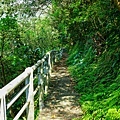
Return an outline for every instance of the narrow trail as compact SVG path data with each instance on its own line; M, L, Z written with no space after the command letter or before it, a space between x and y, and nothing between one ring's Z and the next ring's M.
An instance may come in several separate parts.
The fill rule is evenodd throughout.
M45 105L37 120L79 120L76 118L80 118L82 114L82 111L79 105L78 101L79 97L80 97L78 93L75 92L74 87L74 83L68 72L67 67L65 63L66 63L67 54L65 52L63 55L63 59L56 63L54 66L50 82L49 87L48 95L46 101L45 100ZM77 119L74 119L75 118Z

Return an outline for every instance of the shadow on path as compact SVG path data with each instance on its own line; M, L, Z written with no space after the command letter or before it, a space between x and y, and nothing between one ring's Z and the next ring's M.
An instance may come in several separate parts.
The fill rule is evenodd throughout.
M63 59L56 63L54 66L50 82L49 87L48 95L46 101L45 100L45 105L43 111L40 113L39 118L38 120L72 120L74 118L80 118L82 114L82 111L79 105L78 100L80 96L79 95L79 94L74 91L74 83L67 70L66 61L67 54L64 53L63 55ZM75 119L73 120L77 120L79 119Z

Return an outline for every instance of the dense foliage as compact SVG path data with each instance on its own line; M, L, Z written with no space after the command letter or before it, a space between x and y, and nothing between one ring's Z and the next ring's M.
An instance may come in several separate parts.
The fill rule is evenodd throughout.
M41 58L46 51L63 46L66 46L69 50L69 57L67 62L69 66L69 70L72 76L75 78L76 84L75 89L81 94L80 101L84 114L82 120L98 120L102 119L109 120L120 120L120 104L119 100L120 96L120 55L120 15L119 8L120 8L118 0L56 0L43 0L39 1L31 0L21 2L18 0L2 0L1 4L0 13L0 78L0 87L2 87L22 72L26 67L34 64L37 60ZM47 13L47 18L45 14L41 19L41 13L46 13L46 9L51 7L52 5L52 10ZM22 101L17 102L18 106L20 106L20 104ZM16 104L13 108L19 109ZM10 116L15 113L15 109L13 113L13 110ZM42 11L37 11L40 9Z
M37 16L37 17L32 15L31 11L34 13L36 10L27 11L28 7L28 6L34 8L32 3L29 5L25 7L24 2L22 4L22 2L18 4L14 1L9 1L5 0L1 5L3 9L0 9L0 15L1 13L0 22L0 87L2 87L5 85L18 75L27 67L32 65L45 54L45 52L54 48L58 42L57 38L57 34L55 30L54 32L52 28L50 25L50 20L47 15L47 17L42 18ZM46 4L45 3L44 1L41 5L42 5ZM38 5L41 3L37 3ZM5 9L5 11L2 10Z
M57 38L59 33L50 26L51 23L48 14L49 11L44 8L49 9L50 5L49 7L50 2L46 0L39 1L29 0L22 0L24 1L18 0L2 0L0 3L0 55L0 89L21 73L28 67L31 66L37 62L37 60L41 59L46 52L50 50L54 49L58 47L59 42ZM23 104L24 104L26 100L24 96L26 95L24 93L23 96L9 109L9 113L7 112L9 119L15 118L14 117L21 108ZM16 94L21 88L24 83L13 91L12 92L8 97L7 95L7 103L13 96L17 95ZM37 103L38 99L39 98L35 97L35 106ZM23 114L22 118L25 115ZM37 111L37 107L35 110Z
M82 119L87 120L98 120L102 119L109 120L120 120L120 104L119 100L120 96L120 57L120 34L119 36L120 30L120 17L119 12L117 7L114 3L114 1L96 0L92 1L86 0L76 0L72 1L63 1L59 3L58 2L53 6L57 9L54 13L55 23L54 27L59 30L59 34L62 43L68 43L70 52L69 53L68 63L70 72L73 77L74 77L77 84L75 88L81 95L80 100L80 104L82 107L84 114Z

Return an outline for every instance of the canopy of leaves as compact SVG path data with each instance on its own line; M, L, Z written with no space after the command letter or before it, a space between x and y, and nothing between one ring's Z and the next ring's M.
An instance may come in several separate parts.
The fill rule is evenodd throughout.
M50 1L48 0L43 0L39 1L29 0L28 1L24 0L20 1L21 0L4 0L0 2L1 9L0 7L0 87L4 86L6 84L11 80L17 76L19 74L28 66L33 65L36 61L42 57L45 52L58 46L57 44L59 43L58 39L58 35L57 31L53 29L50 25L51 23L48 15L41 18L40 14L46 14L44 13L48 12ZM41 13L37 14L38 11L39 13L41 9ZM44 9L47 8L45 12Z
M58 35L58 31L51 27L51 19L50 19L48 14L50 9L51 9L51 1L49 0L1 0L0 3L0 88L4 86L13 79L25 70L25 68L30 66L34 64L37 60L41 59L46 52L53 49L58 48L59 44ZM24 103L25 102L25 98L23 95L20 100L19 100L8 110L11 110L7 113L9 118L10 119L15 118L14 117ZM15 89L18 89L14 91L13 91L11 97L15 95L17 91L19 91L23 84L20 84L22 85ZM7 96L7 101L9 101L10 97L10 96ZM37 101L34 103L37 104ZM23 114L22 118L25 115Z

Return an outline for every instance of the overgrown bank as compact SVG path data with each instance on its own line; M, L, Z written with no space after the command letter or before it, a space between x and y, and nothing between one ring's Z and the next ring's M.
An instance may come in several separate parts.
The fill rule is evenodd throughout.
M75 87L79 92L81 94L80 103L84 112L83 120L92 120L92 119L96 120L100 119L111 120L119 120L120 118L120 104L119 100L120 96L120 70L119 66L120 66L118 55L120 51L119 50L118 52L119 48L113 49L114 45L111 46L108 51L105 52L100 56L99 57L95 56L93 49L91 47L87 50L82 53L81 52L81 48L79 47L77 47L81 45L77 45L70 53L70 55L68 61L69 66L69 70L74 78L77 84Z
M95 13L97 16L92 15L88 12L88 18L83 22L87 23L87 26L84 26L83 30L83 34L81 38L85 41L81 40L77 41L77 43L70 49L69 56L68 60L69 70L72 76L74 77L77 84L75 87L77 91L81 94L80 103L84 112L83 118L81 119L86 120L119 120L120 118L120 65L120 41L119 30L120 28L119 23L120 19L119 12L114 6L110 7L109 12L104 9L101 12L100 9L104 8L109 9L106 7L111 4L110 3L110 2L99 1L99 3L95 2L88 7L86 11L86 13L88 9L93 11L90 12L95 12L94 10L96 5L98 5L96 8L96 13ZM98 28L94 28L90 23L90 19L92 19L93 18L95 19L91 22Z
M120 96L120 34L119 36L120 30L120 13L117 8L113 3L113 1L96 0L92 1L80 1L76 0L73 2L66 2L64 1L60 3L56 3L54 6L56 10L53 15L55 19L54 25L56 29L58 29L59 33L59 37L62 43L68 45L70 50L69 53L69 57L67 62L69 66L69 70L72 76L74 77L77 84L75 87L77 91L81 94L80 103L84 112L82 120L119 120L120 118L120 100L119 102ZM72 47L69 46L72 45Z

